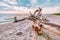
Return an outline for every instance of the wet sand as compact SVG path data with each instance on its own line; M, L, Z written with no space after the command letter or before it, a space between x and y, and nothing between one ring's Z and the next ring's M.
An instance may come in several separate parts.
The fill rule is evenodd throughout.
M49 21L50 19L50 23L51 23L55 24L60 25L60 16L50 14L46 14L48 15L44 15L46 16Z

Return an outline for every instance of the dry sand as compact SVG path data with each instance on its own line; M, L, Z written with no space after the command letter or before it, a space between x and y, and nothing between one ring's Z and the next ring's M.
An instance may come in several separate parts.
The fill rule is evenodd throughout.
M32 28L32 21L26 20L25 21L21 21L16 23L10 23L2 25L0 25L0 40L56 40L60 40L60 36L57 35L53 33L48 31L49 30L43 29L44 32L43 35L39 35L35 34L34 30ZM49 29L53 29L56 30L54 29L58 30L56 28L52 27L51 27L48 25L43 24L46 25L44 26L51 28ZM48 38L49 38L50 39L48 39Z

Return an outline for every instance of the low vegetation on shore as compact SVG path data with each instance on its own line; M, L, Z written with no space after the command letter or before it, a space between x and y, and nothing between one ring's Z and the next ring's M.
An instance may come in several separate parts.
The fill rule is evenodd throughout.
M56 13L53 15L59 15L60 17L60 13Z

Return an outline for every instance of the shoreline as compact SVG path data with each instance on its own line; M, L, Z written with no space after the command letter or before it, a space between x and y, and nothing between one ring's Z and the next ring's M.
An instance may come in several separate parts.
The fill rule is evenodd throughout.
M4 25L0 25L0 34L1 36L0 36L0 39L4 39L5 40L7 39L11 40L11 39L13 39L13 38L16 39L17 38L17 40L21 40L24 39L24 38L29 39L30 37L27 37L27 34L28 36L32 35L33 36L36 35L36 34L35 35L33 29L31 28L32 22L28 20L22 21L16 23L12 23L12 22L7 24L4 24ZM59 38L60 36L56 36L56 35L44 29L45 31L44 31L47 34L47 32L50 37L53 39L55 36L58 37L58 38L55 38L60 40ZM16 35L17 33L22 32L22 36L21 35ZM41 38L41 40L42 40L41 35L40 38L37 38L40 39ZM39 37L38 34L37 37ZM31 37L31 39L34 39ZM47 28L48 26L46 26ZM49 28L50 30L51 28ZM24 34L25 36L23 36ZM45 37L42 37L45 38ZM4 37L2 38L2 37ZM23 37L25 37L23 38ZM33 31L33 32L32 31ZM21 37L20 36L21 36ZM22 36L23 36L23 37ZM21 38L21 39L20 39Z

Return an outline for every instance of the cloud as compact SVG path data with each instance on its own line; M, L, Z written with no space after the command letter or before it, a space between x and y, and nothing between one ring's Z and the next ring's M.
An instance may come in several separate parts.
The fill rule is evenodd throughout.
M50 2L50 0L45 0L48 2Z
M60 12L60 6L57 6L53 7L49 7L43 8L42 13L45 14L51 14Z
M17 11L0 11L0 13L5 14L21 14L25 11L19 10L20 11L15 10Z
M7 10L6 9L4 10L0 10L0 15L1 13L4 14L28 14L29 13L29 9L26 7L21 7L11 6L13 7L9 7L11 8Z
M36 6L36 4L38 0L30 0L32 7Z
M14 11L0 11L0 15L1 13L4 14L28 14L27 10L14 10L16 11L12 10Z
M35 3L39 0L31 0L31 3Z
M4 1L9 3L12 4L17 4L16 0L4 0Z
M15 6L11 6L8 8L15 10L27 10L28 8L27 7L23 7Z
M14 5L14 4L17 4L18 5L18 4L16 0L3 0L3 1L0 1L0 15L1 13L4 14L5 13L5 14L12 14L12 13L15 14L15 13L22 14L22 13L25 13L29 11L27 7L20 7L20 6L16 6L16 5ZM13 4L14 6L11 6ZM29 4L27 4L29 6ZM11 5L8 4L11 4ZM3 7L2 6L3 6ZM1 7L2 7L2 8Z
M30 8L30 9L26 7L12 7L16 10L4 11L6 10L0 11L0 13L1 13L5 14L3 13L8 14L29 14L30 10L33 14L35 10L39 8ZM53 7L48 7L42 8L42 14L51 14L55 13L60 12L60 6L57 6Z
M0 2L0 6L4 6L8 7L9 5L4 2Z
M2 10L9 10L10 9L10 10L20 10L20 8L23 8L24 7L24 8L27 8L29 6L30 7L30 4L27 4L28 2L26 4L25 3L23 0L22 2L21 1L20 2L18 2L19 0L18 1L17 0L3 0L3 1L1 1L0 6L4 6L4 8L2 8L0 7L1 9L0 10L2 9ZM7 7L5 8L5 6ZM20 4L21 4L21 7ZM22 5L25 5L25 6ZM21 3L20 2L21 2ZM23 2L24 2L24 3ZM16 4L16 5L15 5ZM23 7L22 6L23 6ZM26 7L25 7L26 6Z
M47 0L45 1L45 0L27 0L27 1L26 0L23 0L21 1L21 0L2 0L0 1L0 13L4 13L4 12L6 13L7 12L7 13L10 13L13 12L13 13L18 13L14 11L18 11L19 14L22 9L23 12L28 13L30 11L34 12L35 7L40 7L43 8L43 11L42 12L44 14L45 13L46 14L46 13L49 14L49 13L59 12L60 11L60 5L57 4L60 4L60 3L57 3L58 1L56 0L55 1L52 1L52 0ZM30 10L29 8L31 8ZM30 7L28 8L28 7ZM57 1L57 2L56 1ZM55 4L54 4L55 3ZM56 5L57 5L57 6ZM5 11L6 11L6 12Z

